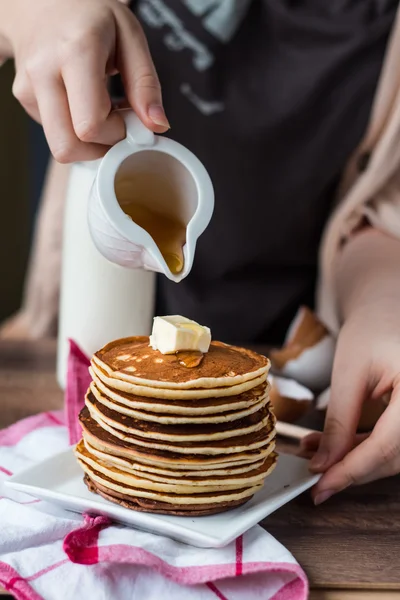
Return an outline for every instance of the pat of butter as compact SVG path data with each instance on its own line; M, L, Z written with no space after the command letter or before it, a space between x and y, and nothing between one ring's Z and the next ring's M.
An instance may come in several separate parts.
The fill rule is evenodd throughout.
M154 318L152 334L150 337L150 346L155 350L157 350L164 354L171 354L180 351L199 351L203 353L207 352L209 348L211 340L211 332L209 328L200 325L194 321L178 315Z

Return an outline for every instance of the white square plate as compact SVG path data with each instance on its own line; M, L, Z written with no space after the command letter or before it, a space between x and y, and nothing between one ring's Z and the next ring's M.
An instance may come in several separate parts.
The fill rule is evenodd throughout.
M226 545L270 514L315 484L320 476L309 474L307 461L290 455L280 454L277 466L262 488L249 502L238 508L216 515L200 517L183 517L159 515L133 511L112 503L89 491L83 481L83 472L77 464L72 448L11 477L6 483L9 487L55 504L65 509L79 513L86 512L107 516L121 523L157 534L166 536L194 546L216 548Z

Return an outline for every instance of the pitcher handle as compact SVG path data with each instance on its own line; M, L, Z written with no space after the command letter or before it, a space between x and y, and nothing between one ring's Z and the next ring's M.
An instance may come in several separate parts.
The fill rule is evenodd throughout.
M126 137L129 142L135 145L144 146L153 146L155 141L155 136L153 132L146 127L135 113L135 112L130 109L122 109L121 112L125 122L126 128Z

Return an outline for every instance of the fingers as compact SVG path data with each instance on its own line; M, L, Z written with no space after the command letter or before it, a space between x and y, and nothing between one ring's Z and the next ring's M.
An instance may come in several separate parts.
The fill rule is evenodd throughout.
M95 159L104 155L108 148L125 137L125 125L121 115L113 111L107 88L107 74L121 71L129 103L147 127L160 134L170 128L162 106L161 90L144 34L137 20L125 6L119 5L92 13L90 2L77 18L66 24L66 35L61 35L55 31L49 34L46 48L42 38L31 40L27 48L22 44L16 58L18 74L14 86L14 93L31 116L42 123L52 153L60 163ZM69 15L63 15L68 22Z
M78 139L74 130L71 118L65 87L62 81L53 77L40 80L40 86L37 82L34 86L36 96L41 120L50 149L54 157L58 162L65 163L84 160L93 160L99 158L104 155L109 147L104 145L84 142Z
M118 49L116 60L123 82L126 94L130 104L143 123L150 129L158 133L165 132L170 127L163 108L161 89L155 68L151 58L146 39L142 30L134 16L125 11L117 15L119 38L117 44Z
M317 432L309 434L300 440L299 449L297 453L298 456L309 459L313 457L315 453L318 449L322 435L322 433Z
M345 350L339 339L333 371L330 401L328 407L324 430L318 449L311 462L310 469L316 472L322 472L344 457L352 447L355 434L360 417L362 405L368 388L368 383L365 371L365 365L362 360L356 361Z
M62 75L67 93L73 128L76 136L80 141L111 146L125 137L125 126L122 118L117 112L111 112L111 100L107 89L106 80L107 48L102 49L95 40L88 38L77 59L68 60L62 70Z
M317 451L322 437L322 433L315 432L309 435L302 439L299 446L299 450L297 455L303 458L311 459ZM361 443L369 437L370 433L363 433L356 435L353 441L353 447L355 447Z
M34 94L33 89L27 77L21 75L18 70L14 81L12 89L13 94L20 103L31 118L40 124L40 115L39 110L36 99Z
M319 504L338 492L353 484L360 484L396 474L400 471L400 438L398 433L400 417L400 385L393 392L390 404L379 420L370 436L368 437L342 460L330 468L323 476L313 491L314 503Z
M314 432L304 437L300 440L300 448L302 448L305 450L312 450L316 451L318 449L320 441L322 436L322 432Z

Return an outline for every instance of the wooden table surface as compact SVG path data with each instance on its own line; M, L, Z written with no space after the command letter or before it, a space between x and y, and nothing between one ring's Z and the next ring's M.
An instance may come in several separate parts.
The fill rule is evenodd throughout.
M314 507L307 492L264 520L263 526L292 552L307 573L312 590L310 600L389 600L400 599L400 478L396 477L349 490L319 507ZM55 379L55 356L56 348L53 342L0 342L0 428L35 413L62 407L63 398ZM315 424L315 416L311 418L307 424Z

